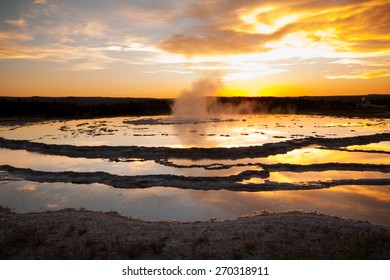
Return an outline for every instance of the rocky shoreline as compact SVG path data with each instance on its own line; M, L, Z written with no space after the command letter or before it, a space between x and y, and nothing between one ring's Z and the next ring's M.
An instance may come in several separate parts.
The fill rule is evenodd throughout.
M70 209L52 212L17 214L5 208L0 208L0 256L2 260L17 259L144 259L365 259L390 259L390 227L375 225L366 222L349 220L313 213L294 212L280 213L261 213L254 216L225 221L191 222L147 222L121 216L115 212L104 213Z

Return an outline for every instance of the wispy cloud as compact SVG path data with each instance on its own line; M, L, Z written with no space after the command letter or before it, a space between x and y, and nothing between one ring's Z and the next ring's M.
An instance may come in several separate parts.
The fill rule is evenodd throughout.
M8 20L5 22L7 23L14 26L19 27L24 27L26 26L26 22L25 20L21 18L22 19Z
M89 70L104 69L113 62L117 62L123 60L126 64L132 61L131 57L119 59L109 51L115 50L120 52L143 51L148 51L152 48L133 41L129 44L129 38L136 36L131 36L125 26L125 30L116 29L113 23L104 18L99 17L94 14L89 15L82 11L71 16L72 15L65 10L72 11L76 8L59 2L35 1L34 4L48 4L43 8L26 7L21 12L22 18L15 20L8 20L5 22L11 26L20 27L24 29L4 31L0 30L0 59L25 59L50 61L63 64L60 69L66 68L80 70Z
M383 77L390 77L390 70L388 69L379 69L375 70L359 74L349 75L340 75L330 76L326 76L326 78L331 79L369 79Z

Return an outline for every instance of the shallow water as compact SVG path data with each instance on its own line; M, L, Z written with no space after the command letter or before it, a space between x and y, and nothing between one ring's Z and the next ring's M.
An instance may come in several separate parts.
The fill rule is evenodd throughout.
M389 152L390 154L390 141L381 141L383 142L369 144L367 145L354 145L346 147L349 150L372 151L378 151Z
M176 168L163 165L151 160L141 160L134 159L128 162L114 162L103 159L74 158L63 156L58 156L48 155L20 150L0 149L0 165L8 165L21 168L28 168L41 171L54 172L68 171L81 172L106 172L117 175L148 175L167 174L187 176L228 176L237 174L247 170L257 170L260 168L244 166L235 166L227 169L217 170L206 170L203 168Z
M51 144L61 144L97 146L101 145L118 146L143 146L192 147L234 147L258 145L283 141L290 139L300 139L308 136L323 137L342 137L372 134L380 132L390 132L390 121L381 119L362 119L305 115L235 115L231 116L222 116L208 120L204 122L172 121L172 117L164 116L141 118L124 118L126 117L86 120L56 121L33 124L24 126L0 127L0 136L9 139L22 139Z
M294 150L285 154L279 155L271 156L267 158L267 163L276 163L281 162L286 163L308 165L308 164L323 163L360 163L383 164L390 164L390 154L373 153L359 152L354 152L334 150L313 148L303 148Z
M265 209L269 211L280 212L295 210L324 213L331 215L359 220L366 220L373 223L390 225L390 214L388 210L390 202L390 186L345 186L319 190L262 192L258 193L249 192L211 191L181 190L182 189L156 187L148 189L135 189L129 190L112 188L101 184L79 185L64 183L38 183L26 181L16 181L0 185L0 204L7 206L19 212L31 212L69 208L84 208L96 211L116 211L123 215L152 221L165 220L190 221L202 221L211 219L224 220L252 214Z
M46 172L41 177L56 171L61 175L57 182L44 182L40 179L28 180L0 171L0 205L8 206L19 212L54 210L66 208L84 208L97 211L116 211L123 215L149 220L169 220L190 221L216 219L232 219L258 211L288 211L295 210L310 211L390 225L390 184L381 182L374 185L367 183L336 185L328 189L325 183L340 180L390 180L388 168L390 164L390 141L386 139L377 143L326 148L316 144L269 156L258 157L250 155L239 159L214 159L208 158L196 160L189 158L122 158L87 158L52 155L19 149L0 148L0 165ZM269 143L282 143L287 140L314 137L318 139L352 137L390 132L390 121L386 119L368 119L297 115L234 115L215 118L203 122L179 121L167 116L140 118L116 118L63 121L54 121L16 126L0 126L0 137L50 144L67 144L77 146L107 146L190 147L234 147L259 146ZM135 185L130 189L116 188L100 183L83 184L80 176L76 181L80 184L70 183L61 172L71 171L76 174L86 172L83 176L92 177L97 171L119 176L134 176L161 175L176 175L175 180L192 177L206 177L204 188L215 186L230 176L244 174L247 170L260 171L264 168L271 168L268 175L250 175L237 178L237 183L251 190L251 186L261 185L263 191L229 191L228 185L220 190L203 190L175 188L165 183L164 187L157 183L145 188ZM302 186L303 190L266 190L270 183L287 183L297 187ZM317 170L294 170L302 166L309 167L318 164L326 164ZM319 183L321 188L310 190L305 187ZM271 170L279 163L285 170ZM222 179L208 182L207 178ZM358 164L351 167L344 164Z

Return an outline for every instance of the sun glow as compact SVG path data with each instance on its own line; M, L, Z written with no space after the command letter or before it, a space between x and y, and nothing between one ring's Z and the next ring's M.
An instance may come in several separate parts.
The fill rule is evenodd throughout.
M246 13L242 14L240 17L243 23L251 27L244 31L248 32L260 34L270 34L276 31L286 25L291 23L295 21L300 17L296 14L285 15L278 18L267 23L260 21L264 18L267 18L266 14L276 9L276 6L271 6L267 7L261 7ZM242 28L236 29L242 31Z
M117 1L91 7L88 1L73 2L65 5L63 1L34 1L21 5L22 0L0 2L0 10L16 12L0 18L0 95L28 96L35 95L99 95L118 96L175 97L185 85L205 74L217 75L229 88L252 95L264 91L268 93L277 92L274 88L290 86L306 89L300 93L334 95L378 93L389 93L390 65L388 1L348 1L342 4L326 1L284 1L269 1L260 6L252 1L196 0L190 5L185 1L164 1L152 8L143 4L130 4L126 8ZM81 11L72 15L72 21L68 20L70 11ZM299 93L286 90L286 95Z

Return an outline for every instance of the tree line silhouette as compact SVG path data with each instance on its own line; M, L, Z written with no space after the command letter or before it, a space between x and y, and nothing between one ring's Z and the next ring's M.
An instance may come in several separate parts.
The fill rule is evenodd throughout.
M117 116L137 116L160 115L168 115L172 113L172 109L175 99L132 98L65 97L61 98L49 97L28 97L24 98L10 97L0 97L0 117L23 117L72 118L104 117ZM362 102L363 96L342 96L340 97L208 97L220 108L238 108L237 113L310 113L360 115L369 114L381 111L374 108L362 108ZM371 104L385 105L389 114L390 102L390 95L366 95L364 100L370 100Z
M170 114L172 101L165 99L141 99L99 98L12 98L0 98L0 116L7 117L17 116L24 117L32 116L37 117L46 117L50 118L61 117L78 118L97 117L120 116L130 116L155 115Z

